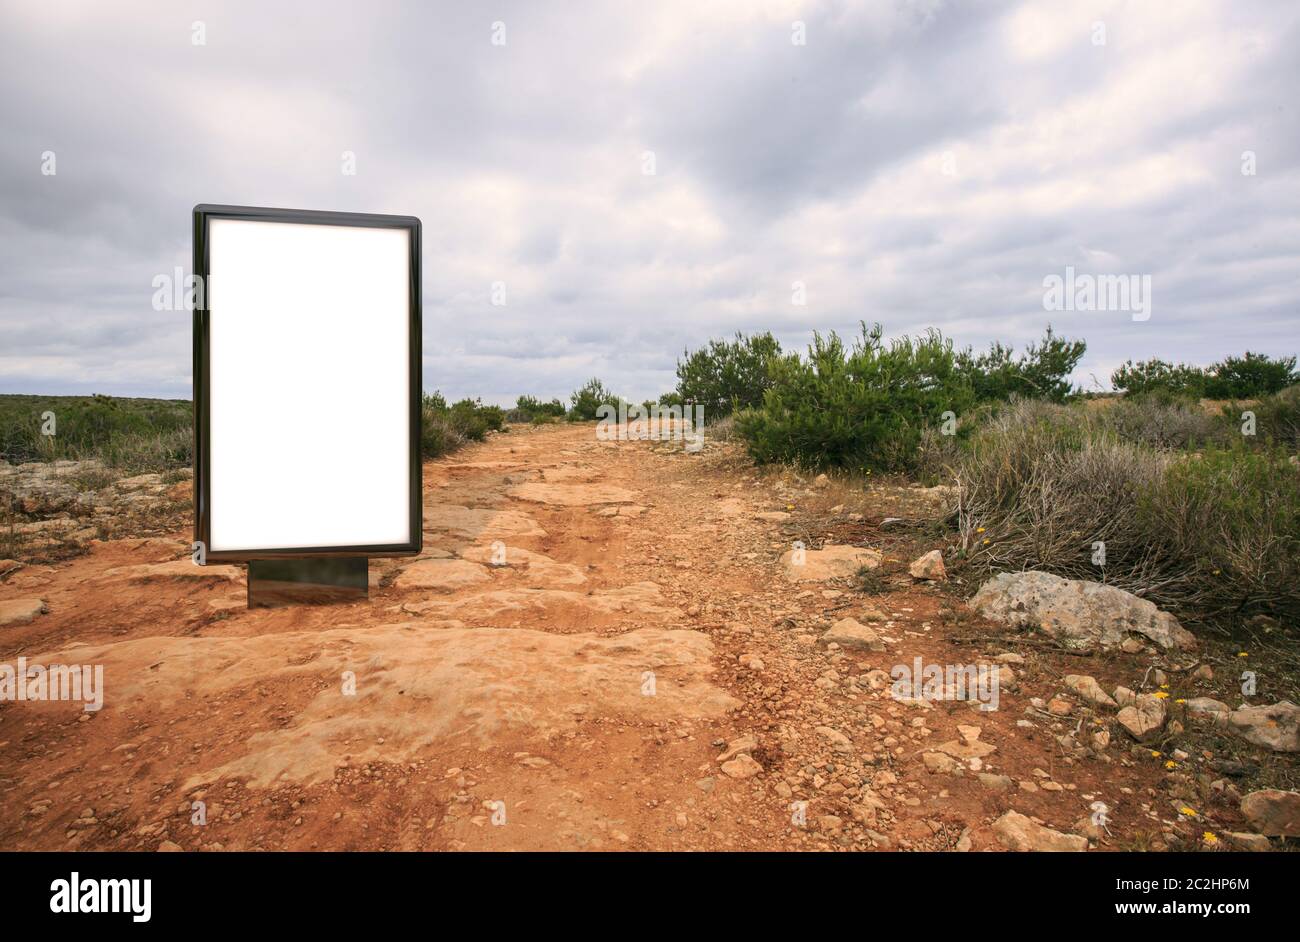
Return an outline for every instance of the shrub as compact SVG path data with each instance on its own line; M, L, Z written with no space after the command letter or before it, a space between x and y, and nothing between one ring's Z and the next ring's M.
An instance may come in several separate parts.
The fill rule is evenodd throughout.
M1257 434L1263 441L1284 449L1293 455L1300 451L1300 385L1295 385L1260 400L1249 407L1255 412ZM1233 407L1230 412L1235 422L1240 416L1242 407Z
M562 418L565 414L565 408L558 398L554 398L549 402L543 402L533 396L522 395L517 398L516 406L506 413L506 420L512 422L532 422L536 424L541 424L549 419Z
M464 444L466 438L453 427L449 415L444 411L435 411L426 405L422 411L421 444L421 456L426 459L437 458L454 451Z
M1119 399L1093 415L1095 423L1112 430L1123 440L1147 445L1160 450L1178 449L1195 450L1214 445L1231 444L1233 434L1230 424L1220 415L1209 415L1196 404L1183 399L1166 397L1157 392Z
M1300 615L1300 476L1279 452L1215 447L1200 455L1175 455L1119 439L1115 430L1077 410L1023 402L995 416L973 434L954 471L962 494L958 513L963 545L974 568L987 572L1039 568L1067 577L1110 583L1147 598L1192 622L1260 613L1293 618ZM1095 546L1104 543L1104 565L1094 563Z
M764 393L772 384L771 367L781 354L780 344L769 332L747 336L737 333L733 341L710 340L707 346L693 352L684 351L685 360L678 360L676 372L678 380L675 392L666 398L671 404L696 403L704 406L706 415L720 417L742 408L758 406L762 402Z
M945 411L960 415L974 402L971 390L956 370L951 342L934 330L915 340L905 336L884 345L879 323L869 329L863 323L861 336L848 351L834 332L825 338L816 333L806 360L793 354L772 363L772 386L767 390L761 407L742 411L737 417L737 430L758 462L786 461L809 467L843 467L852 469L901 470L914 466L922 429L943 423Z
M1300 381L1300 376L1296 372L1297 357L1275 358L1247 351L1242 357L1228 357L1212 367L1206 385L1206 396L1217 399L1240 398L1255 398L1274 394Z
M480 399L463 399L449 406L441 392L424 394L422 401L421 451L425 458L439 457L457 449L469 440L483 441L489 431L501 431L504 427L505 413L500 407L483 405Z
M598 378L592 378L586 384L571 394L571 405L567 415L571 421L588 421L597 419L597 411L601 405L609 404L617 408L626 401L606 388Z
M1197 400L1204 396L1208 376L1202 368L1186 364L1172 364L1155 358L1134 363L1131 359L1112 373L1111 382L1114 387L1130 395L1154 394L1164 397L1167 401L1172 398Z
M1013 349L996 342L984 353L975 356L969 347L955 355L957 369L969 384L977 401L1004 401L1016 396L1063 402L1073 394L1068 378L1086 351L1086 342L1057 337L1049 324L1041 341L1028 346L1023 354L1013 358Z

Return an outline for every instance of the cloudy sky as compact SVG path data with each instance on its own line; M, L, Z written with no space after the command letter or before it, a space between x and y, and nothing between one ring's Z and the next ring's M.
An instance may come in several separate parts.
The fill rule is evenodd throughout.
M774 331L787 348L803 349L815 329L855 333L858 320L882 321L891 336L936 326L960 345L1032 341L1047 323L1090 344L1076 378L1090 387L1127 358L1159 357L1205 363L1246 348L1287 355L1300 349L1300 5L1282 2L873 2L433 3L0 2L0 392L190 396L189 315L152 309L153 277L189 265L191 206L206 202L419 215L424 225L424 386L505 404L521 393L563 397L593 374L632 399L669 390L682 348L737 331ZM1075 273L1151 276L1151 312L1044 310L1044 278ZM506 305L492 305L492 283L505 282ZM356 175L342 173L342 152L355 153Z

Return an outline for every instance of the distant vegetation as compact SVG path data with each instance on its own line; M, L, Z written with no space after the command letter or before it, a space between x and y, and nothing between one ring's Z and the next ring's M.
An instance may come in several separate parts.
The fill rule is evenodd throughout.
M25 461L98 458L111 467L132 473L163 471L192 464L192 405L189 401L136 398L9 395L0 395L0 459L13 463Z
M543 424L564 418L566 414L565 406L558 398L554 398L548 402L543 402L529 395L520 395L517 400L515 407L506 413L506 421L513 422Z
M1184 398L1237 399L1256 398L1271 395L1300 382L1300 375L1296 371L1297 357L1273 358L1247 351L1242 357L1230 356L1208 368L1184 364L1172 364L1155 358L1135 363L1130 360L1112 374L1111 381L1115 388L1131 395L1153 393Z
M505 426L505 411L497 406L483 405L480 399L464 399L449 405L439 391L424 395L422 402L421 452L424 458L436 458L456 450L469 441L483 441L489 431L502 431Z

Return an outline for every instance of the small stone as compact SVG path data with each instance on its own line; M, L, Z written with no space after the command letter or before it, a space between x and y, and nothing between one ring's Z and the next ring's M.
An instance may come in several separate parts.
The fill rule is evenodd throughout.
M1079 852L1087 850L1088 840L1084 836L1065 834L1036 823L1026 816L1009 809L992 824L992 829L999 841L1010 850L1019 851Z
M1138 742L1149 743L1158 737L1165 724L1167 714L1164 700L1153 696L1144 694L1137 697L1132 705L1123 707L1117 717L1119 724Z
M875 631L849 616L836 622L820 638L825 643L835 643L846 649L857 650L884 651L885 645Z
M1066 675L1063 684L1087 701L1093 704L1110 707L1117 707L1116 701L1104 691L1094 677L1087 675Z
M946 581L946 571L941 551L937 550L932 550L912 562L909 568L909 572L915 579L933 581Z
M761 773L764 768L747 754L742 754L722 765L720 770L730 778L741 780L750 778Z
M1054 697L1047 703L1047 711L1053 715L1062 717L1067 716L1073 711L1074 706L1068 699L1061 697Z

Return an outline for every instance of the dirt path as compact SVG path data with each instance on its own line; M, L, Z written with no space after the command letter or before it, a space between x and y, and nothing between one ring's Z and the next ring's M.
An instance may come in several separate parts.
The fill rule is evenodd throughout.
M369 603L248 611L242 568L191 566L187 537L94 543L90 555L56 567L28 567L0 583L0 601L39 596L50 609L29 624L0 630L0 661L104 665L104 709L92 714L71 703L0 703L0 847L7 849L606 849L997 848L988 823L1010 807L1067 831L1103 796L1118 828L1155 830L1173 813L1155 797L1159 768L1126 761L1079 761L1055 740L1077 717L1051 717L1030 707L1025 684L1049 691L1060 675L1051 664L1004 671L1000 708L986 713L967 703L899 702L889 694L887 674L896 664L1019 661L1005 645L973 646L953 635L951 603L930 586L901 584L873 599L839 581L795 581L781 559L797 541L869 545L880 516L912 509L901 504L872 515L838 513L832 532L809 532L827 519L810 484L756 473L726 445L689 456L679 443L600 442L590 425L515 429L425 467L425 551L419 560L373 560ZM822 631L846 615L872 625L885 643L876 651L824 643Z

